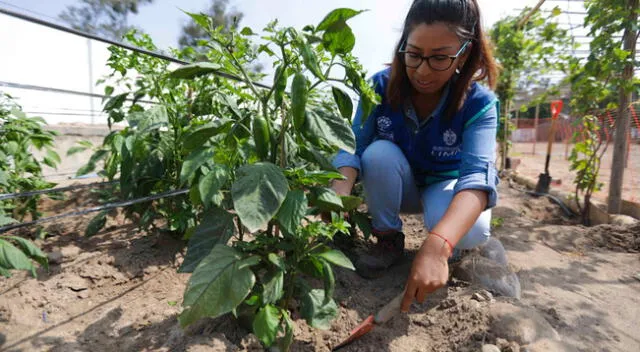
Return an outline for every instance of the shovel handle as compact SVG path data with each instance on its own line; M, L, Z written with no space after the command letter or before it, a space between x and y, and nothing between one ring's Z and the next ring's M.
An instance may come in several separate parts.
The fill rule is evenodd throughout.
M381 324L385 323L392 318L401 311L401 304L405 293L404 289L400 294L395 297L388 303L377 312L374 319L376 324Z

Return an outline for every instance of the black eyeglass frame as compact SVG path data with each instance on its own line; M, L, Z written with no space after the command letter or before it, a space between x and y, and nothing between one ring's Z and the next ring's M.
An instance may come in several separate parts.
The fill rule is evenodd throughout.
M464 51L468 45L472 40L467 40L461 47L457 53L453 56L440 54L428 56L422 56L414 52L406 51L406 40L404 45L405 49L398 50L398 54L412 54L420 57L420 61L417 66L411 66L407 65L406 61L406 57L402 56L401 58L406 66L413 69L418 69L422 64L422 63L426 61L429 68L435 71L446 71L450 69L454 62ZM430 62L430 60L435 57L441 58L446 57L451 60L447 68L443 69L435 69Z

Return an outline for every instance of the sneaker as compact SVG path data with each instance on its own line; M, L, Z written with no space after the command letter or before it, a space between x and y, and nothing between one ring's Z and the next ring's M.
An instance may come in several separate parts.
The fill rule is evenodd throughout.
M386 269L397 263L403 257L405 244L404 242L405 236L401 231L396 233L376 236L378 240L376 244L365 253L361 255L355 263L355 267L358 274L363 277L368 279L377 278L383 275Z

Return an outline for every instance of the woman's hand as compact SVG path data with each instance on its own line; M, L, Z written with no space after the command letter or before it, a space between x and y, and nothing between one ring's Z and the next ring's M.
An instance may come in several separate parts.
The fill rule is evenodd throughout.
M406 289L401 308L403 312L407 312L414 299L420 303L424 302L427 295L444 286L448 279L449 274L448 259L450 255L450 251L447 244L442 239L430 234L421 247L414 260L412 266L406 285Z

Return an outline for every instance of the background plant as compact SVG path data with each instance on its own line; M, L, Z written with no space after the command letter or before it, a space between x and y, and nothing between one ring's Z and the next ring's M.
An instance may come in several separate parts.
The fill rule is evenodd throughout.
M620 101L615 95L623 96L631 92L640 93L640 81L637 77L626 78L624 74L627 67L637 67L639 63L633 54L635 50L624 50L622 41L615 37L623 34L633 36L636 42L640 32L637 21L633 21L633 8L632 2L612 0L592 0L584 2L588 12L583 25L589 29L589 35L593 37L589 49L590 53L586 59L582 60L575 58L570 59L568 67L570 74L568 80L571 86L572 96L570 104L574 112L581 116L578 123L582 128L574 137L575 145L571 158L571 169L577 171L575 180L576 192L575 196L585 224L590 222L589 216L590 200L592 194L601 189L601 183L597 179L600 168L601 157L606 151L609 141L602 137L600 124L596 116L600 116L608 110L618 109L616 124L620 121L623 113L628 113L628 101L624 106L620 106ZM635 0L635 11L638 12L638 2ZM616 138L626 138L626 134Z
M54 168L60 162L60 158L53 148L53 143L56 133L45 129L45 121L39 117L28 117L9 95L0 92L0 194L23 192L54 187L54 183L47 182L42 175L42 163ZM31 242L20 237L3 235L0 238L0 275L8 277L11 269L30 270L35 276L35 268L32 259L46 267L47 263L46 256ZM6 225L17 222L29 216L33 219L38 218L41 214L38 210L39 195L34 197L0 200L0 227ZM42 159L36 158L33 154L34 149L47 151Z
M552 84L544 79L544 74L555 71L566 71L566 65L569 56L567 51L571 46L571 39L566 30L561 28L557 20L562 11L557 7L551 12L546 14L526 7L518 16L508 16L496 22L490 31L490 36L495 46L495 56L501 67L501 71L496 92L501 103L500 120L500 127L498 131L498 141L500 142L501 168L505 167L504 163L508 154L510 143L510 133L516 128L510 121L510 114L513 109L513 101L518 91L526 91L538 87L544 87L541 94L527 104L534 105L545 100L548 96L557 94L560 84ZM521 108L526 111L526 104Z

